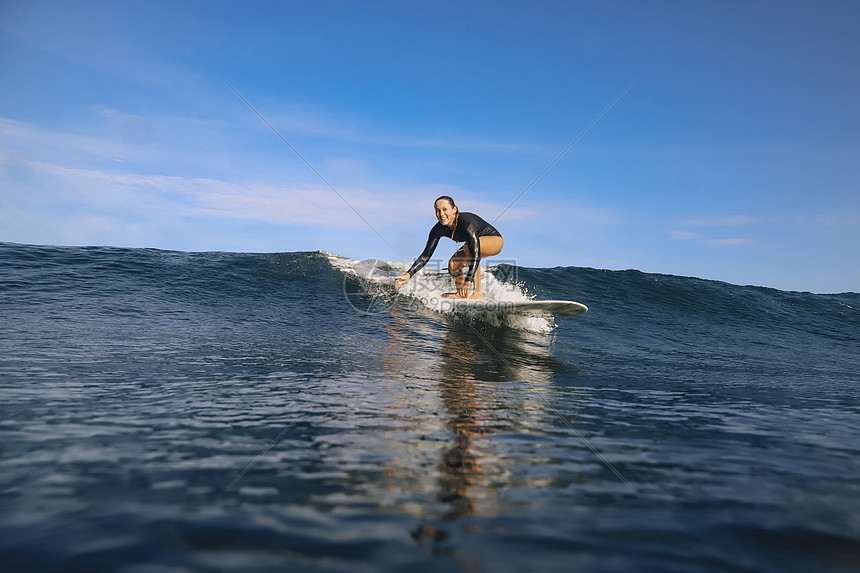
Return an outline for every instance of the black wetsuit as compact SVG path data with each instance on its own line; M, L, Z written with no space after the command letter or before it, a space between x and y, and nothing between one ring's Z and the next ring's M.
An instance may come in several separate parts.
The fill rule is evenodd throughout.
M465 242L471 256L469 270L466 276L466 281L471 282L476 271L481 258L479 236L502 236L492 225L473 213L459 212L456 226L453 232L447 227L438 222L430 231L427 243L423 252L407 272L411 276L424 267L434 253L440 238L444 236L450 238L456 242Z

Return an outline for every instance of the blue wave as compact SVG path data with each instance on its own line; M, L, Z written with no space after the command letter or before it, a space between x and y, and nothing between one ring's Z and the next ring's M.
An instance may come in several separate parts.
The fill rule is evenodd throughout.
M858 550L858 373L860 369L860 295L798 293L677 276L571 267L546 269L500 266L491 273L538 298L578 300L591 309L582 316L559 318L552 332L534 332L413 307L392 296L374 312L357 312L350 295L373 297L394 291L340 271L327 253L198 253L104 247L45 247L0 243L0 483L0 561L13 571L220 570L570 570L572 562L597 570L851 570Z
M192 253L151 249L104 247L55 247L0 243L0 264L2 268L0 291L9 297L41 297L44 303L50 293L107 299L118 297L130 300L143 296L170 298L201 304L211 300L274 299L281 300L334 294L342 288L343 278L322 252L294 252L266 254L213 252ZM609 316L621 314L662 322L671 317L712 321L722 324L732 322L756 324L778 323L804 329L813 328L824 335L850 338L857 326L860 293L822 294L783 291L764 287L735 285L718 281L629 270L613 271L576 267L534 268L500 265L494 272L509 282L520 283L529 294L540 299L578 300Z

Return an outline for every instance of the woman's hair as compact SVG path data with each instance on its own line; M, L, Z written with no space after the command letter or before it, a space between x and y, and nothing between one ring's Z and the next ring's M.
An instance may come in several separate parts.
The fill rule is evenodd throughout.
M459 210L454 201L450 196L444 195L446 196L441 196L437 198L434 202L434 204L440 200L445 200L449 203L451 207L456 209Z

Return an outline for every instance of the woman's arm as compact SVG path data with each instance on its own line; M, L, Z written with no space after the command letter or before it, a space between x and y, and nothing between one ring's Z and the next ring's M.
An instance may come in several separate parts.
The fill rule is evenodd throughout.
M465 278L465 282L472 282L481 259L480 245L480 241L474 228L470 227L468 230L466 245L471 256L471 260L469 266L469 270Z
M424 250L418 258L407 272L410 276L414 276L419 270L425 266L432 256L438 244L441 235L435 232L435 226L430 232L427 243Z
M436 226L434 226L429 233L428 240L424 250L420 256L415 261L408 271L402 275L395 278L395 288L397 289L410 278L416 274L419 270L425 266L432 256L438 244L441 234L437 232Z

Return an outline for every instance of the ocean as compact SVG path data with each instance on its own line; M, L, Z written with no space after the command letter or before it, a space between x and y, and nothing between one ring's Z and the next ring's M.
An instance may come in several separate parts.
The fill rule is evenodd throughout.
M428 268L395 295L390 278L408 263L357 261L324 252L258 254L93 247L49 247L0 243L0 569L7 573L53 571L148 573L203 571L421 572L860 571L860 294L809 294L677 276L573 267L529 268L504 263L484 270L485 295L496 300L569 299L589 305L589 313L574 317L517 317L447 311L438 295L451 289L450 278Z

